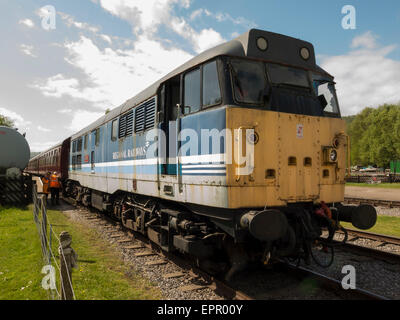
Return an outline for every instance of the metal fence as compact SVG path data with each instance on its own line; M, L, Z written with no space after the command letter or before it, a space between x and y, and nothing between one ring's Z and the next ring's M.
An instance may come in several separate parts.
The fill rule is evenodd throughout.
M369 174L360 174L356 175L353 175L349 177L346 178L346 182L357 183L368 183L372 184L377 183L400 183L400 174L391 174L387 175L383 174L367 175Z
M39 236L44 266L42 273L49 273L49 286L45 288L49 293L49 299L56 300L76 300L72 282L72 267L76 267L77 256L74 251L70 246L72 240L68 232L63 231L60 235L57 235L53 228L53 224L49 221L47 213L47 200L45 196L37 194L37 187L34 185L32 189L33 211L34 221L36 225ZM58 252L55 253L54 246L58 246Z

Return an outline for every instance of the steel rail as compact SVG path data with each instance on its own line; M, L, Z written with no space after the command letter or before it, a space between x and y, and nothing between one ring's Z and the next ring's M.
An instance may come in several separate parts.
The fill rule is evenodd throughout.
M340 296L350 300L391 300L388 298L360 288L357 288L345 290L342 286L341 282L333 278L328 277L317 272L303 267L297 267L291 264L285 262L281 262L279 266L281 268L291 272L296 276L303 280L304 279L313 279L321 287L329 291L333 291Z
M359 230L351 229L346 229L347 232L349 236L353 236L353 238L351 238L347 241L354 241L360 238L365 239L373 240L377 241L382 242L383 245L389 244L398 245L400 246L400 238L398 237L380 234L363 231ZM338 233L342 233L343 235L343 232L339 230Z
M363 203L364 204L368 204L372 205L376 207L379 206L391 208L400 208L400 201L390 200L369 199L361 198L349 197L345 197L344 199L344 203L352 204L356 204L358 205Z

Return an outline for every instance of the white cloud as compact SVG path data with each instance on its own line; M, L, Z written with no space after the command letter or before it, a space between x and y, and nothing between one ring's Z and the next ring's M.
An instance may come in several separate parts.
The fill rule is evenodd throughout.
M198 9L192 12L191 16L190 14L190 19L193 20L194 20L202 16L202 15L211 16L212 16L212 14L209 10L201 8L199 9Z
M63 109L56 111L59 113L63 114L67 114L72 113L73 110L71 109L65 108L67 109Z
M10 119L14 122L15 126L21 130L27 130L31 124L31 122L30 121L26 121L21 115L15 112L5 108L1 107L0 108L0 114Z
M66 60L75 67L84 73L88 81L83 82L75 78L68 78L61 73L49 78L45 81L34 84L34 88L41 90L44 95L58 97L65 95L90 101L103 110L121 104L159 79L164 75L192 57L191 55L179 49L166 49L158 42L142 36L138 38L133 49L115 50L108 48L101 50L88 38L82 36L78 42L69 42L65 44L69 54Z
M111 45L112 44L112 40L110 36L103 34L101 34L100 37Z
M23 19L25 20L21 20L20 19L19 24L22 24L29 28L33 28L35 26L34 22L30 19Z
M190 16L190 20L194 20L199 18L204 15L204 16L211 17L219 22L230 22L236 25L239 25L247 29L249 29L257 27L257 24L243 17L239 17L233 18L230 14L226 13L213 13L206 9L200 8L200 9L193 11L191 15Z
M37 125L37 130L43 132L47 132L45 133L50 132L51 132L51 130L43 127L39 125L38 127Z
M347 115L356 114L366 107L376 107L385 103L396 103L400 101L400 61L394 60L387 56L397 47L392 45L384 47L380 46L376 41L377 37L368 32L354 39L351 47L358 50L351 50L348 54L339 56L321 56L321 67L330 73L335 76L335 78L338 96L343 115Z
M49 78L48 78L46 82L41 84L37 83L31 86L37 89L41 90L44 95L47 96L59 98L65 95L69 95L80 99L83 95L79 89L80 84L78 79L73 78L67 79L62 74L58 74L54 76Z
M247 29L249 29L257 27L257 25L253 22L244 18L245 17L239 17L235 18L230 15L227 13L219 13L213 16L218 20L216 21L223 22L227 21L237 25L240 25Z
M221 35L212 28L204 29L199 32L195 31L184 19L180 18L173 18L170 23L171 28L178 34L192 43L194 50L198 53L202 52L226 41Z
M136 35L145 34L148 38L155 33L160 25L162 25L173 30L179 35L188 40L192 45L194 50L198 53L217 45L224 41L223 37L216 31L211 28L196 31L188 24L184 18L175 16L172 9L177 5L188 9L190 5L190 1L186 0L148 0L144 1L140 0L99 0L100 5L106 10L115 15L127 21L133 26L133 30ZM242 23L243 18L235 19L226 14L221 16L220 19L230 19L236 23ZM192 13L193 20L198 15L202 14L211 15L209 11L205 9L201 9L196 13Z
M355 49L356 48L363 47L369 49L373 49L377 47L377 42L376 44L377 36L375 35L373 35L371 31L369 31L359 36L356 36L352 41L351 48Z
M44 142L29 142L29 144L31 152L42 152L54 146L60 142L61 141L48 141ZM29 137L28 138L29 140Z
M90 31L94 33L100 32L99 31L100 29L87 23L77 21L71 16L67 14L62 12L58 12L58 13L60 16L65 22L68 27L72 27L73 26L79 29Z
M22 52L25 54L34 58L37 58L37 56L33 53L34 47L30 45L22 44L20 46L21 53Z
M178 5L184 8L188 8L191 2L187 0L145 0L147 1L139 0L98 0L99 4L106 10L115 15L129 22L133 27L135 33L139 34L143 31L146 33L151 33L155 32L160 24L168 23L174 5Z
M73 114L73 118L70 125L66 128L68 129L74 131L72 132L77 132L89 125L95 121L99 118L104 115L104 112L92 112L85 110L78 110Z

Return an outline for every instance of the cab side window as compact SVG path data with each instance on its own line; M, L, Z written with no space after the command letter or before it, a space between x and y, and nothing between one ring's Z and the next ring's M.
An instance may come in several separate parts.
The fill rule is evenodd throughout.
M200 110L201 102L200 88L201 84L201 73L199 68L188 73L184 77L184 114L188 114L196 112Z
M222 102L221 92L219 82L217 63L215 60L205 64L198 68L184 75L184 106L183 111L184 115L198 112L201 108L205 108L219 104Z
M203 107L215 105L221 103L221 93L219 83L217 67L217 62L213 61L203 66Z

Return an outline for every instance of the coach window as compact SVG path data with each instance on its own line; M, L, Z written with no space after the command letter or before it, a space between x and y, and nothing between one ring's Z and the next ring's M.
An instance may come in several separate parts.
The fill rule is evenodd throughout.
M117 140L118 132L118 119L117 119L112 122L112 133L111 137L112 141L116 141Z
M76 141L73 141L72 146L72 152L75 153L76 151Z
M185 75L184 80L184 108L183 113L188 114L196 112L200 110L201 100L200 88L201 82L201 77L200 68L190 72Z
M217 61L212 62L204 65L203 68L203 107L208 106L212 106L221 103L221 93L219 83L217 67Z

